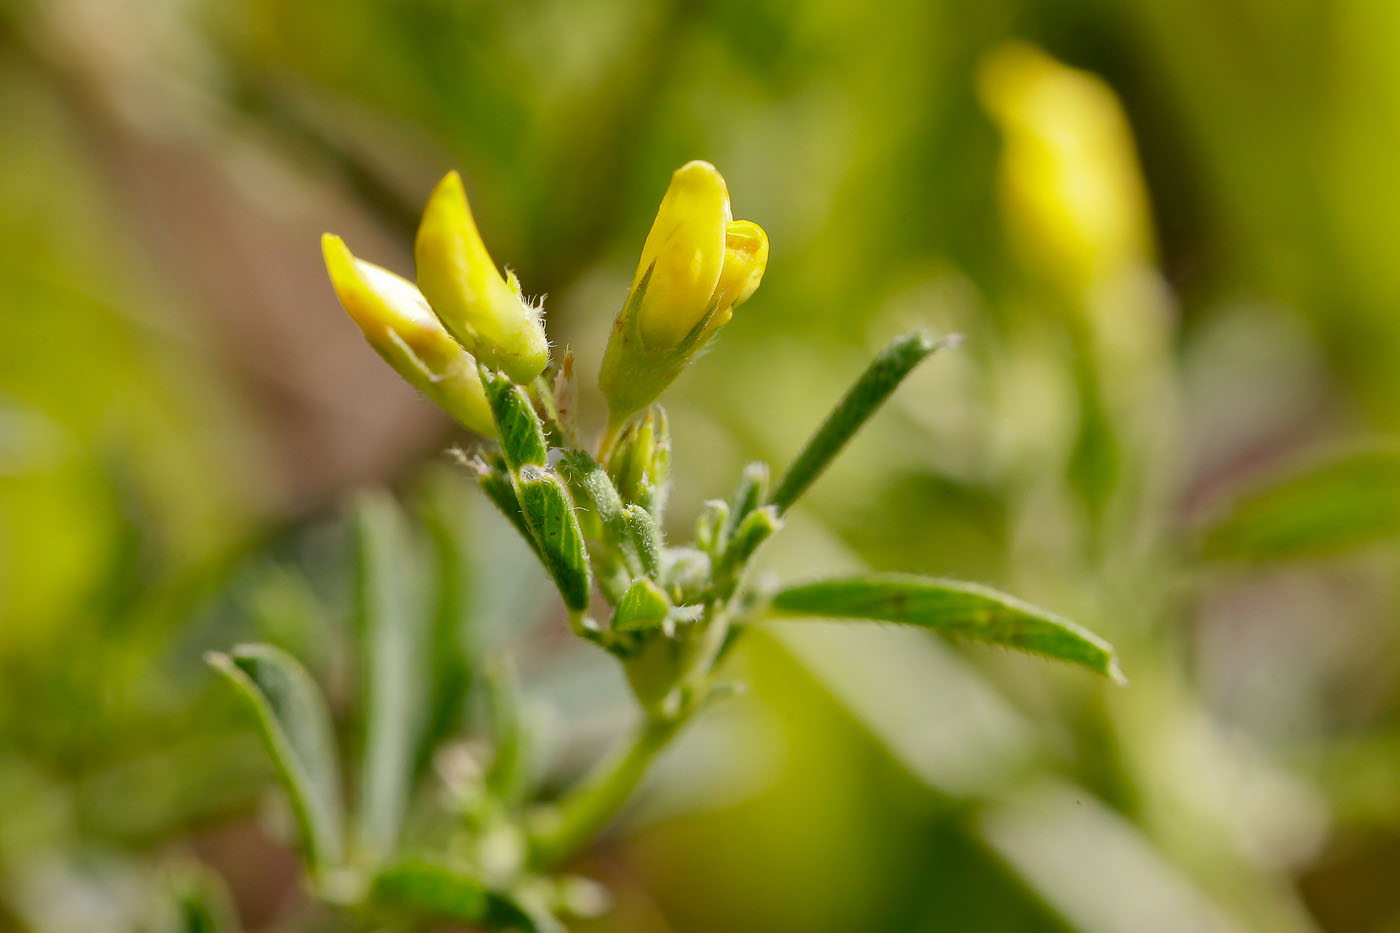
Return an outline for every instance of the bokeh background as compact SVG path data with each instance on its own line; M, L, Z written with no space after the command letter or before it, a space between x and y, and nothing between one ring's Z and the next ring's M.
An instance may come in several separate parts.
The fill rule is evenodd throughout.
M613 911L591 928L634 931L1079 930L1400 930L1399 470L1386 445L1400 423L1400 6L1389 0L989 0L985 2L792 0L5 0L0 6L0 931L157 930L165 901L195 876L219 878L246 929L292 930L323 922L301 895L285 817L252 723L200 660L204 651L255 638L283 644L312 666L351 732L354 662L347 644L344 505L358 488L387 484L412 510L430 500L467 538L468 623L515 660L553 740L541 777L550 788L597 753L628 712L620 677L602 658L568 640L541 573L442 452L465 438L377 360L336 305L318 254L322 230L340 232L358 253L406 274L420 203L444 170L461 169L491 252L546 302L552 339L576 349L588 409L601 348L671 169L697 157L726 173L737 214L763 224L774 246L765 285L669 394L678 472L672 533L682 535L703 498L725 495L748 458L783 464L876 348L912 325L965 334L962 348L927 363L812 492L764 562L784 579L868 566L985 580L1072 616L1118 643L1131 686L1121 690L1040 661L889 629L774 622L734 659L750 691L686 733L619 827L573 868L611 888ZM1290 506L1305 530L1350 507L1374 519L1342 549L1200 547L1198 530L1240 491L1290 464L1358 448L1375 452L1367 481L1326 483Z

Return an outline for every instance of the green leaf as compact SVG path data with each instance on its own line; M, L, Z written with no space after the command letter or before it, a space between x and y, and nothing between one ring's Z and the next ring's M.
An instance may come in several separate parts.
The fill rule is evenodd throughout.
M816 582L784 588L776 594L770 607L781 615L874 620L918 626L943 634L999 645L1086 667L1119 683L1124 682L1112 647L1098 636L1068 620L990 588L976 584L942 579L899 575L873 575Z
M534 787L538 745L524 707L524 699L513 667L503 659L488 665L485 670L486 704L493 747L493 755L485 777L487 787L493 797L508 809L514 810L527 799Z
M543 425L524 389L502 374L482 365L480 371L482 382L500 435L502 451L511 470L516 471L527 465L542 467L547 463L547 446Z
M432 597L432 618L428 667L432 672L431 698L422 742L419 747L417 768L421 771L438 743L461 728L482 654L473 597L472 547L471 534L477 523L477 499L455 473L440 469L429 472L420 490L417 512L428 535L435 570ZM533 543L520 517L522 533Z
M410 914L457 923L480 925L495 931L520 931L530 933L547 929L511 898L489 888L478 879L445 863L425 858L413 858L400 861L377 874L370 885L369 901L377 909Z
M517 487L520 504L544 564L554 581L566 606L576 612L586 611L590 600L591 576L587 553L570 497L563 483L556 475L527 466L520 474Z
M429 670L427 617L413 586L417 563L411 550L410 532L397 504L384 492L362 494L356 504L353 519L355 563L355 619L358 636L363 727L358 808L358 840L375 859L394 850L407 805L432 684L424 672Z
M612 623L613 631L628 632L659 627L663 624L671 607L664 593L650 580L642 578L633 582L618 604Z
M915 332L899 337L880 353L827 417L783 477L769 500L782 515L826 468L849 440L916 366L936 350L948 344L950 339L937 339L924 332Z
M1400 448L1385 446L1339 453L1277 474L1236 497L1199 531L1198 554L1206 560L1224 562L1277 561L1322 556L1379 543L1400 541Z
M298 824L307 861L314 872L337 865L344 857L339 771L331 722L321 691L300 663L280 649L265 644L237 646L228 654L212 652L205 656L208 663L229 680L254 712L262 734L291 803Z

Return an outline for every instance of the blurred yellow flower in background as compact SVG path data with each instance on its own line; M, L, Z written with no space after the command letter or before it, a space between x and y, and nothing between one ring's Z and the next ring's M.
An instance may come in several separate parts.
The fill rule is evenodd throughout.
M1096 76L1064 65L1027 43L1012 42L995 49L983 62L978 81L984 105L1003 133L1005 148L999 171L999 187L1009 235L1026 264L1076 298L1125 269L1151 262L1153 250L1148 201L1129 125L1114 92Z

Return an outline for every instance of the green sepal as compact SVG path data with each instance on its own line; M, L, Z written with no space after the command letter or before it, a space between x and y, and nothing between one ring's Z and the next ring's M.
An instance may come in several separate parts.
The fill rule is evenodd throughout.
M308 866L317 876L341 864L344 858L343 814L340 775L331 720L322 693L304 667L293 656L268 644L240 645L228 653L209 652L205 661L232 684L254 714L295 816Z
M548 449L543 424L524 389L501 373L481 365L480 370L482 383L495 420L500 437L501 448L507 464L512 471L518 471L526 465L541 467L546 466Z
M719 308L712 302L702 317L676 346L658 350L647 349L640 330L639 312L653 272L653 266L646 271L615 320L600 369L599 384L608 404L613 423L620 423L647 407L675 380L710 336L706 328Z
M577 612L586 611L590 600L591 576L587 552L571 499L563 482L555 475L533 466L526 466L519 473L517 480L517 493L526 522L538 546L539 553L566 606Z
M573 448L578 446L575 428L570 416L572 412L558 396L558 387L568 385L569 377L563 374L572 372L573 358L572 351L567 351L554 380L547 379L545 373L538 377L532 385L531 395L533 399L535 411L540 419L547 441L560 448Z
M1012 648L1082 666L1118 682L1124 682L1113 647L1097 635L1066 619L983 585L945 579L902 575L877 574L816 582L784 588L775 594L769 607L777 614L881 621L918 626L944 634Z
M660 588L649 579L643 578L634 581L617 605L611 627L615 632L626 633L661 627L671 609L670 602Z

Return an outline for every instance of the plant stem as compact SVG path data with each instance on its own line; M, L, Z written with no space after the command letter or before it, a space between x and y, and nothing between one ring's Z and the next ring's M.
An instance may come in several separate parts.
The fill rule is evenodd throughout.
M672 716L647 716L627 739L556 803L538 812L532 822L529 835L532 863L538 869L547 870L566 860L599 833L621 808L634 791L657 754L666 746L689 717L690 708Z
M627 422L627 418L616 418L610 413L607 425L598 445L596 459L599 464L606 466L613 449L623 428Z

